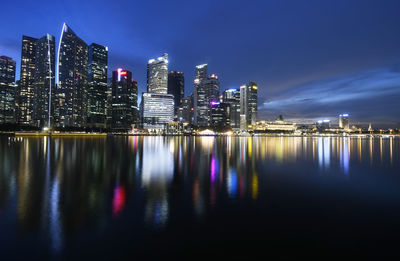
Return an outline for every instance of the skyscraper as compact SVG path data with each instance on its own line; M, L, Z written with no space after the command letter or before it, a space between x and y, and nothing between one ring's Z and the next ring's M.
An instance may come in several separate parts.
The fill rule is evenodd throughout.
M18 122L25 125L32 124L34 116L33 114L34 108L34 82L36 50L36 44L38 39L31 37L27 36L23 36L22 39L21 64L20 71L20 81L18 85L18 89L16 97L17 110L16 115Z
M182 100L184 96L184 73L182 72L172 71L168 73L168 94L172 94L174 96L175 110L175 116L177 113L177 108L181 107L182 103Z
M193 94L189 95L191 96L185 97L183 98L182 107L182 119L178 119L181 121L188 123L192 123L193 113L194 110L193 105Z
M339 117L339 128L345 129L346 130L350 129L349 122L349 115L347 114L340 114Z
M111 122L111 128L115 130L123 131L127 131L131 129L133 124L137 123L138 110L137 103L137 82L132 79L132 73L126 70L118 69L117 71L113 71L112 76L112 81L111 85L112 93L112 106L111 113L112 117Z
M37 40L36 47L34 82L34 124L41 127L49 127L53 124L55 92L55 40L54 36L47 34L47 35Z
M152 93L168 94L168 54L162 54L164 55L155 59L151 59L148 61L147 68L147 92Z
M57 111L58 125L65 126L82 127L86 125L87 117L87 100L88 78L88 45L81 39L64 23L62 31L58 53L58 97L58 105L59 111Z
M258 87L256 83L252 82L248 83L248 84L240 86L240 129L243 130L247 130L249 125L255 125L257 120L257 95Z
M200 83L200 82L208 77L208 64L200 64L202 65L197 65L195 69L195 78L194 83L196 84Z
M15 101L15 91L16 87L15 83L15 76L16 62L12 58L5 56L0 56L0 124L9 123L14 123Z
M89 87L88 92L88 126L95 127L105 128L106 120L107 92L107 81L108 47L107 47L93 43L89 47L89 66L88 83Z
M194 124L197 126L210 126L210 120L211 108L210 106L212 101L218 101L219 93L219 84L218 77L215 73L206 78L203 78L202 74L199 74L200 78L195 78L194 99ZM198 71L196 67L196 76Z
M193 124L197 126L206 126L209 124L206 122L207 112L206 99L206 95L204 87L201 83L201 82L207 78L208 74L208 65L206 64L196 65L195 70L194 88L193 97Z
M236 89L228 89L223 92L222 98L223 102L229 104L228 115L229 115L230 123L231 128L235 129L239 129L240 127L240 90Z
M215 128L222 128L226 127L230 125L230 121L228 113L229 113L229 104L225 103L222 103L218 101L214 101L212 102L211 103L211 115L210 120L211 124L210 125Z

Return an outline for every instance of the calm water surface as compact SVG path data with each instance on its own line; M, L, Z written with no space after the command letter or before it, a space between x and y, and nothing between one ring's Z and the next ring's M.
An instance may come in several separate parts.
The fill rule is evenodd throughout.
M97 138L0 138L0 252L4 257L45 259L130 258L138 257L143 258L233 256L246 258L258 255L287 257L302 255L334 256L353 255L370 257L376 255L399 255L398 249L400 233L400 138L256 137L130 137Z

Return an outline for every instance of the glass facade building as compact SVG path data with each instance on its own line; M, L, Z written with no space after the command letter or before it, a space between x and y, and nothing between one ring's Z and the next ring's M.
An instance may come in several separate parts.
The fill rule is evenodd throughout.
M247 130L250 124L251 125L255 125L257 120L257 97L258 87L256 83L252 82L248 83L248 84L240 86L240 129L243 130Z
M20 70L20 79L17 92L16 99L16 117L19 123L27 125L33 123L34 113L33 115L34 107L34 80L35 70L36 50L37 38L30 37L24 35L22 38L21 65Z
M229 104L228 113L229 117L230 125L232 129L239 129L240 127L240 90L236 89L228 89L223 92L222 99L223 102Z
M184 99L184 73L182 72L172 71L168 73L168 94L170 94L174 96L175 110L175 116L177 113L177 111L180 106L181 108L183 97Z
M132 73L126 70L118 69L117 71L113 71L112 76L112 81L111 85L112 95L111 118L111 129L119 131L126 131L130 130L133 126L132 125L137 123L138 112L137 101L137 95L138 91L137 82L132 79Z
M89 54L88 89L88 116L87 120L88 126L93 127L106 128L106 117L107 95L107 81L108 47L107 47L93 43L89 47Z
M16 62L9 57L5 56L0 56L0 124L9 123L14 123L15 113L15 90L16 92L15 78Z
M202 78L195 78L194 97L194 124L199 127L210 126L210 113L211 115L210 105L212 101L218 101L219 93L219 86L218 75L214 74L204 79L202 75L198 73L198 68L196 68L196 75L200 75L198 76Z
M147 68L147 91L150 93L168 94L168 54L164 54L164 55L155 59L151 59L148 61Z
M35 70L34 75L34 124L40 127L49 126L53 124L53 120L55 104L55 37L49 34L39 39L36 44Z
M57 121L58 125L62 126L83 127L86 125L87 119L87 100L88 78L88 45L81 39L65 24L63 25L58 54L58 60L57 67L58 83L57 96L58 100Z

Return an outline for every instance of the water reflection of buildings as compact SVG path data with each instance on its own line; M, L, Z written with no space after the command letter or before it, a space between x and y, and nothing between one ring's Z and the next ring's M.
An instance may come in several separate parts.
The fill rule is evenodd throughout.
M163 226L166 222L168 218L168 189L173 177L174 169L174 153L177 153L174 144L175 140L162 137L153 137L149 138L144 138L143 142L142 163L142 186L145 190L146 196L145 217L146 223L153 224L156 226Z
M136 214L148 224L158 228L163 227L179 211L202 217L220 205L229 206L232 202L257 200L263 196L263 189L272 175L280 175L275 169L288 173L297 173L302 163L317 168L322 172L348 174L355 163L387 164L393 167L398 166L399 143L393 138L326 137L119 137L107 138L25 138L21 140L0 140L0 210L14 208L17 229L21 234L40 233L46 234L55 252L62 250L65 238L87 226L95 227L97 231L104 231L112 219L122 219L133 207Z

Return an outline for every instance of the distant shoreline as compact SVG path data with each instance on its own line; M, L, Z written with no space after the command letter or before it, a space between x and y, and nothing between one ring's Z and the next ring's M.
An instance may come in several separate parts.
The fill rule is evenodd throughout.
M234 134L230 135L222 134L209 135L191 134L162 134L158 135L154 134L141 134L119 133L94 133L72 132L61 132L57 133L51 132L52 133L46 132L0 132L0 136L13 137L101 137L124 136L165 136L172 137L177 136L190 137L365 137L400 137L400 134L348 134L344 135L338 134L307 134L303 135L295 134L278 134L274 133L268 134Z

